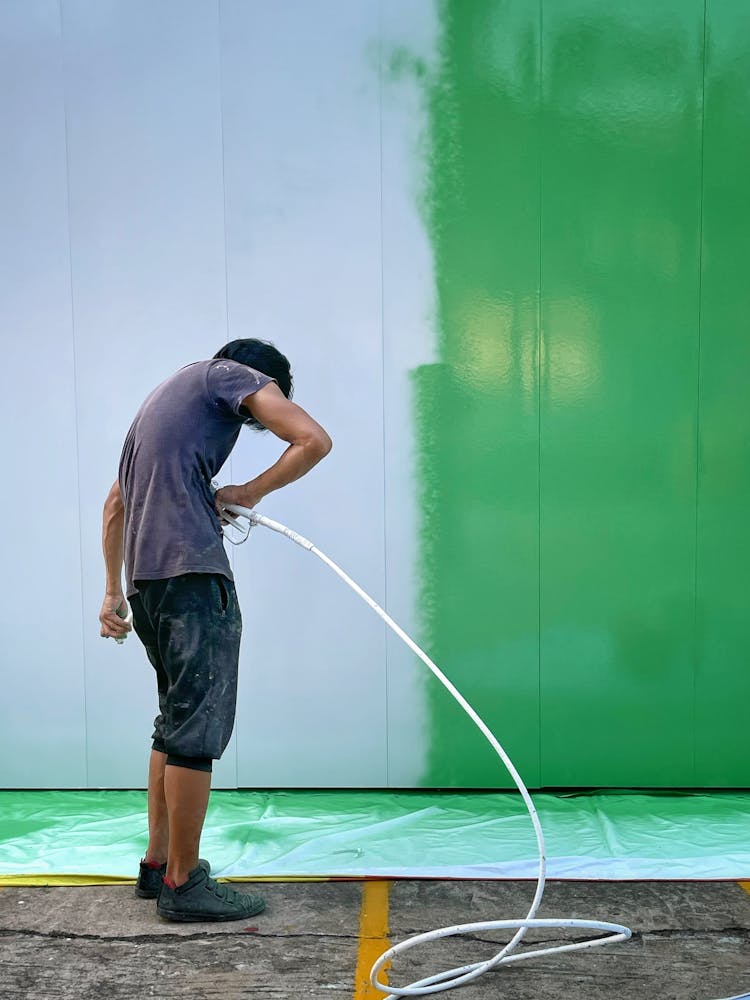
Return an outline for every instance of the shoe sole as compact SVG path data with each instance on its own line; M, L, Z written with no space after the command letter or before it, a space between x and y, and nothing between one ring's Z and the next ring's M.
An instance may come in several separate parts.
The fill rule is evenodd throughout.
M241 913L236 913L218 914L212 913L208 914L194 913L157 908L158 914L168 920L179 922L222 922L241 919L251 917L257 915L265 910L265 902L263 905L252 907L248 910Z
M154 891L146 890L136 887L135 890L135 895L140 898L147 899L156 899L159 894L158 890Z

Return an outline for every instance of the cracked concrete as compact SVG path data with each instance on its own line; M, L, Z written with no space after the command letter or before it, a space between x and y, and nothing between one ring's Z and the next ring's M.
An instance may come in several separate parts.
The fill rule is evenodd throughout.
M381 995L355 989L362 888L361 882L239 884L238 888L265 894L268 911L246 922L215 924L175 924L159 919L153 902L136 899L130 886L55 888L6 888L0 891L0 1000L134 1000L141 997L162 1000L236 1000L247 997L284 1000L313 995L363 999ZM510 1000L598 1000L635 997L663 1000L717 1000L750 990L750 897L737 883L557 883L549 883L540 916L571 916L625 923L635 931L631 941L597 949L522 962L494 972L452 994L465 1000L503 998ZM446 924L524 916L534 890L531 882L451 881L403 881L391 883L389 906L390 942ZM399 957L390 982L405 984L439 969L488 958L506 938L498 932L442 940ZM573 940L581 932L560 934L546 930L529 933L527 943Z

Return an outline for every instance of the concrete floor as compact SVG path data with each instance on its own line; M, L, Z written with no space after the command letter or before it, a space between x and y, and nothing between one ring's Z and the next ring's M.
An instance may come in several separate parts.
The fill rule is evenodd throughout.
M531 882L477 882L401 881L389 883L386 915L391 937L359 938L364 882L240 884L238 888L265 894L268 910L248 923L176 924L159 919L153 902L136 899L130 886L55 888L5 888L0 891L0 999L95 1000L279 998L289 1000L313 995L363 1000L382 995L355 981L360 951L379 951L411 934L453 923L524 916L533 892ZM738 883L557 883L549 883L540 916L573 916L624 923L634 930L632 941L589 951L522 963L495 971L449 995L465 1000L544 1000L608 1000L631 997L647 1000L715 1000L750 991L750 895ZM400 958L390 974L391 982L405 984L439 969L489 957L500 935L475 936L470 939L448 939ZM535 932L532 939L555 937L546 932Z

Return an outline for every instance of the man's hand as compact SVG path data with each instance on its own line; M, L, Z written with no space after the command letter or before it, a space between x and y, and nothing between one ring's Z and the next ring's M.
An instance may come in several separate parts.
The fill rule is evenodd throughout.
M118 615L118 611L127 614L127 604L124 595L122 591L112 594L106 593L99 617L101 626L100 633L101 637L125 638L132 628L131 624Z
M222 505L231 504L252 509L263 499L263 494L255 488L252 481L244 485L230 485L220 488L215 495L215 504L217 513L225 518L221 510Z

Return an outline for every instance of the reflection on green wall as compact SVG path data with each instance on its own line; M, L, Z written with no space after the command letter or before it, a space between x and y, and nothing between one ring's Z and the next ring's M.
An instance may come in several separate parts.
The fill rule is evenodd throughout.
M639 0L609 7L592 0L447 0L439 6L441 30L437 62L423 80L428 95L429 151L423 209L435 256L438 364L414 372L422 515L423 630L431 652L501 739L530 785L692 785L705 774L716 785L750 784L750 763L739 754L741 720L735 711L728 734L720 710L750 695L747 618L721 608L747 608L732 544L749 549L742 501L727 503L723 471L750 467L750 434L734 434L729 408L718 403L723 386L739 399L730 359L745 341L746 294L721 281L714 261L747 250L747 185L737 187L735 208L745 226L734 229L718 189L722 163L733 164L731 115L748 120L748 91L736 69L748 47L747 15L741 4L672 0L656 5ZM482 739L441 689L426 680L432 735L424 785L480 786L507 783ZM719 658L722 692L714 716L699 707L697 744L695 686L704 700L711 688L704 657ZM699 439L731 460L699 465ZM696 598L701 619L713 626L710 643L696 644ZM738 488L747 501L750 481L740 474ZM730 511L731 523L717 527L721 511ZM708 293L701 320L702 278Z

